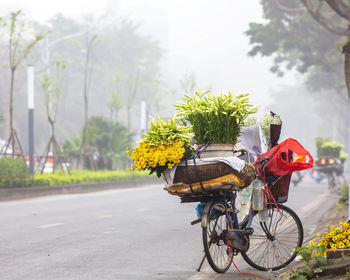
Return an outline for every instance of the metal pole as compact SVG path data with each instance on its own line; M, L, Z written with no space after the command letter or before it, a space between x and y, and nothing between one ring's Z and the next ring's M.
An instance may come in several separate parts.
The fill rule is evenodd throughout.
M27 76L28 98L28 128L29 138L28 136L29 142L29 166L30 172L33 176L34 174L34 66L30 65L28 65L27 70Z

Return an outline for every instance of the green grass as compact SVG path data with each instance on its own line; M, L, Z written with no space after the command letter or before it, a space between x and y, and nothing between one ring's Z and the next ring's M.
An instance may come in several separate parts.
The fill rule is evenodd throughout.
M340 198L338 202L338 203L346 205L348 205L348 198L349 186L344 184L343 184L340 191Z
M80 184L85 184L94 183L115 181L124 179L143 178L155 177L154 175L148 176L149 172L140 172L125 170L110 171L110 170L99 171L79 170L71 170L71 175L65 172L59 171L54 172L56 173L43 173L45 174L36 173L29 184L33 186L52 186L57 185Z

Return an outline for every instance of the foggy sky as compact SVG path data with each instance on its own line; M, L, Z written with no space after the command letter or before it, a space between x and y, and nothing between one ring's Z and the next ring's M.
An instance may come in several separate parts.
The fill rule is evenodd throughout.
M141 23L140 31L145 34L149 34L159 42L165 53L162 65L162 71L166 79L172 79L176 84L186 72L195 72L197 77L197 87L205 88L210 87L217 93L221 91L233 91L237 93L250 93L252 103L259 104L266 106L270 103L269 92L280 84L295 84L295 73L290 73L282 79L269 72L271 58L263 58L259 57L251 58L246 55L249 50L248 38L242 33L248 29L248 23L252 21L262 21L262 14L261 7L258 1L240 1L222 0L218 3L208 0L117 0L107 0L91 1L77 0L73 1L65 0L57 1L33 0L29 2L24 0L0 0L1 11L21 8L27 15L38 21L45 21L60 11L63 15L79 18L88 13L100 16L109 11L120 17L125 17Z

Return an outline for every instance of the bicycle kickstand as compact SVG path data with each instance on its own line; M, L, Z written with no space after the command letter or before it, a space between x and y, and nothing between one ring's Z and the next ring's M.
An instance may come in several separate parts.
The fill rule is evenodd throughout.
M200 263L198 268L197 269L198 272L200 272L200 270L203 264L206 257L206 254L204 253L203 257Z

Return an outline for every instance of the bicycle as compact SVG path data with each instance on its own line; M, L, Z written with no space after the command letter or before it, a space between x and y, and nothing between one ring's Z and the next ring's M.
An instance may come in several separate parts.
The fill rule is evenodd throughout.
M317 161L317 166L314 167L314 171L324 174L327 179L328 184L328 188L331 193L335 193L339 195L341 187L343 184L347 184L347 182L343 174L343 170L344 170L343 164L341 164L339 160L332 158L324 158L326 159L321 159Z
M205 257L213 270L219 273L223 273L227 271L233 261L233 257L240 253L245 261L251 266L259 270L265 271L270 270L274 271L283 268L293 261L297 253L297 248L302 246L304 233L302 224L296 213L288 207L278 203L267 203L265 212L253 210L251 206L249 215L240 215L236 207L237 190L232 191L219 191L204 195L198 198L201 201L206 203L200 220L191 223L201 222L203 243L205 255L198 269L198 272L203 264ZM259 180L259 175L255 176ZM268 187L272 187L271 182Z

